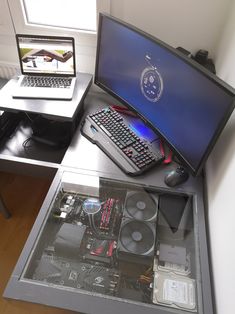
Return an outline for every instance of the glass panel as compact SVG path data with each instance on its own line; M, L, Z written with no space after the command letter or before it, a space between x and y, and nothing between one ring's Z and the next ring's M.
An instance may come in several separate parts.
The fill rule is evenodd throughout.
M28 23L33 24L62 27L78 29L92 31L96 31L96 0L85 0L87 1L79 0L49 0L42 0L38 1L34 0L24 0L23 2L25 10L26 18Z
M127 299L150 304L154 307L160 306L184 310L190 312L200 312L199 300L201 300L199 262L197 236L197 220L193 196L182 194L174 194L154 188L101 178L65 172L52 203L45 223L22 277L38 284L56 287L63 286L72 290L85 290L92 293Z

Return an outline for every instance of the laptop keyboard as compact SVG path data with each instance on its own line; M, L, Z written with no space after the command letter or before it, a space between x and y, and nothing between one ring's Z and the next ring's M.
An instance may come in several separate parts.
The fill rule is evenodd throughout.
M25 76L22 81L21 86L26 87L39 87L58 88L69 88L71 85L72 79L70 78L52 77L32 76Z

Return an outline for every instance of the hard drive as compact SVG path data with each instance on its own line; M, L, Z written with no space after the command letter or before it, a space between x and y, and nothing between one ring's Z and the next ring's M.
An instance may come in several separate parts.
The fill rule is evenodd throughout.
M196 303L195 280L187 277L181 276L176 275L171 273L155 272L154 277L153 295L152 299L153 303L175 308L182 309L190 311L196 311Z

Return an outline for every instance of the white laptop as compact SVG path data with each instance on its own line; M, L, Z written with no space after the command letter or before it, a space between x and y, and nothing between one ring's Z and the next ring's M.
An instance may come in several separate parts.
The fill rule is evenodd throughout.
M61 99L68 100L72 99L76 79L75 52L74 38L70 37L46 36L17 34L16 37L20 65L22 74L19 79L16 87L12 92L12 98L30 98L53 99Z

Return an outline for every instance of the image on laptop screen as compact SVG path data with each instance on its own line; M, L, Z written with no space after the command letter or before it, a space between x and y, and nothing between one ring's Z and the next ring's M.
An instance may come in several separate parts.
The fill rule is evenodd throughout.
M58 75L75 76L75 67L74 44L74 39L69 37L53 37L22 35L17 35L17 42L19 55L22 74L37 74Z

